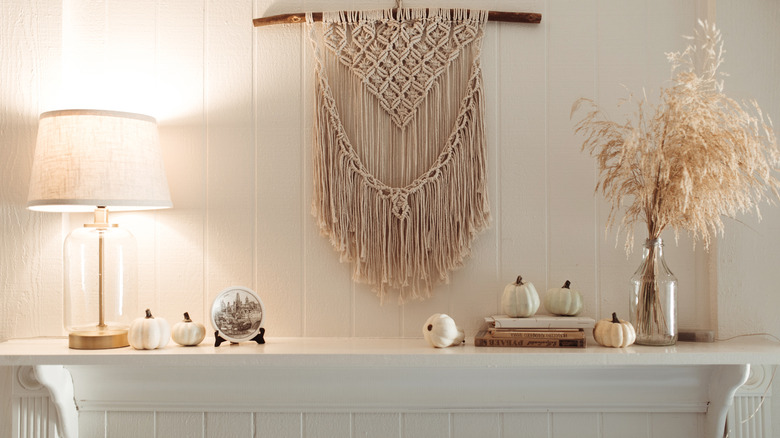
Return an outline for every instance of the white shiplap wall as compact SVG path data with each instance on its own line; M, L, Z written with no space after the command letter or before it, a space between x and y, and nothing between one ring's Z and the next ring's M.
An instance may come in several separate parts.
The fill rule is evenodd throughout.
M141 249L141 302L173 321L186 309L196 319L205 320L212 298L227 285L244 285L257 290L268 308L268 336L418 336L422 321L433 312L448 312L472 335L483 316L497 312L501 288L520 272L542 291L570 279L586 294L586 315L596 318L627 308L625 281L640 260L637 252L628 261L612 235L604 239L605 204L591 193L596 177L592 159L580 152L569 121L570 104L578 97L593 97L610 109L624 93L621 83L638 92L644 86L652 94L669 75L663 52L682 49L697 17L713 13L714 2L590 0L585 1L497 0L478 2L481 8L542 12L542 25L489 24L483 52L489 141L489 171L493 226L475 241L473 259L428 301L398 306L392 301L381 306L368 287L351 283L348 271L317 230L310 215L311 60L303 26L251 27L251 17L294 11L391 6L393 1L216 0L158 1L5 0L0 2L0 209L0 338L61 334L61 242L67 231L89 219L27 212L24 208L38 113L63 107L96 107L149 113L158 118L174 209L155 213L116 214L114 219L135 232ZM157 430L157 436L171 436L164 431L178 427L215 437L222 431L273 430L299 436L333 435L342 428L357 436L368 430L395 431L394 436L472 436L511 435L521 425L557 436L615 436L638 428L646 436L676 436L657 432L667 427L690 432L701 428L698 416L657 414L548 413L342 414L83 412L81 424L85 437ZM755 319L751 315L769 306L740 301L741 270L751 267L758 284L771 276L778 251L769 247L767 264L740 262L743 252L694 253L684 237L678 247L667 245L667 258L681 281L681 325L696 328L715 328L719 319L722 332L742 332L742 321L751 321L749 329L780 332L769 317ZM778 10L777 2L755 0L743 8L740 1L718 1L726 32L729 70L738 86L759 98L765 111L779 117L777 33L765 36ZM406 0L405 6L476 6L473 1ZM730 276L711 285L708 266L727 267ZM768 73L752 73L750 53L768 62ZM773 239L742 233L736 239L745 245ZM779 235L775 224L764 225L769 237ZM719 286L726 280L736 283L725 291Z
M716 279L717 283L717 318L720 335L726 337L747 333L769 332L775 336L780 335L780 321L774 312L780 304L780 252L777 247L780 240L780 208L776 205L761 207L762 220L758 222L753 215L728 222L726 233L718 242ZM755 99L774 122L776 133L780 126L780 41L780 2L762 0L758 1L717 1L717 22L722 31L727 50L723 70L732 75L725 79L725 91L736 99ZM780 403L772 403L772 429L775 435L780 434ZM759 427L739 425L744 430ZM775 384L775 394L780 387Z
M487 94L488 157L493 227L476 239L473 259L429 300L398 306L392 301L382 306L367 286L351 283L348 267L341 265L310 217L311 59L303 25L251 28L251 17L293 10L334 8L333 2L239 2L71 1L39 15L25 2L5 2L8 33L29 35L19 44L3 44L12 61L4 65L3 91L9 96L5 118L3 174L13 175L3 187L4 229L4 316L1 337L60 334L59 242L66 231L90 219L82 215L60 216L28 212L24 207L37 113L57 107L97 107L148 113L158 117L174 209L160 212L115 214L113 218L136 233L141 250L141 302L172 320L185 310L203 320L213 297L226 285L244 285L257 289L269 309L267 324L271 336L418 336L420 322L433 312L446 311L473 334L483 316L496 312L502 287L521 272L542 291L570 279L586 294L586 314L595 317L626 309L625 279L639 262L638 250L629 260L602 231L607 207L592 192L596 177L592 158L580 152L568 115L572 101L581 96L594 97L611 108L623 94L622 86L655 89L669 75L663 51L680 49L699 12L696 3L597 1L586 2L490 1L481 6L493 9L539 11L545 15L542 25L489 24L482 56ZM684 238L677 249L671 244L667 253L683 285L682 324L699 328L710 327L708 278L695 262L707 257L693 253ZM344 2L345 7L387 7L382 1Z
M543 291L570 278L586 293L586 313L596 317L613 310L624 312L627 304L624 283L638 263L638 253L627 261L621 249L614 249L614 238L604 239L602 230L606 212L603 203L593 193L595 178L593 159L580 152L568 118L572 102L583 95L614 104L622 94L621 83L636 89L646 84L654 88L669 76L663 52L685 47L680 35L691 31L697 15L697 3L661 2L591 2L491 1L482 6L497 10L530 10L544 13L542 25L490 24L484 43L483 60L487 94L487 122L490 147L488 155L493 227L476 240L473 259L428 301L399 307L392 303L381 306L368 287L351 283L348 269L339 264L327 241L321 238L309 215L310 192L311 70L306 33L300 26L268 27L255 30L256 65L257 213L257 288L268 291L271 327L284 329L289 334L311 336L418 336L420 324L429 314L444 311L451 315L472 334L485 315L496 312L502 287L521 272ZM688 292L681 301L686 326L707 327L711 324L707 275L695 264L706 256L693 254L684 240L678 252L672 247L669 256ZM323 3L268 2L258 5L258 15L322 8ZM380 2L362 2L359 6L386 5Z

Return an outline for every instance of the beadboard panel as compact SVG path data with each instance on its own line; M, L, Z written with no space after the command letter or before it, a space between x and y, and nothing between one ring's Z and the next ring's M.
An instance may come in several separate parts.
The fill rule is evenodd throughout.
M259 438L269 437L288 438L296 438L301 436L302 432L302 422L303 414L299 413L280 413L268 412L266 413L259 413L255 414L255 422L256 436Z
M296 413L257 412L253 414L212 412L206 413L157 413L143 412L109 413L85 411L80 413L80 432L82 436L99 437L143 436L172 438L207 437L309 438L341 436L387 438L461 438L481 437L490 438L539 437L544 436L556 438L608 438L629 436L639 438L689 438L702 435L702 414L634 413L584 413L568 412L526 413L510 412L470 413L456 412L444 413L422 412L374 413L346 413L318 412Z
M203 437L204 421L204 413L193 413L187 412L183 413L175 412L159 412L155 414L155 436L160 437L174 437L178 436L185 437Z
M129 438L144 437L154 436L155 432L155 417L153 412L121 412L113 411L106 413L105 417L106 423L106 437Z

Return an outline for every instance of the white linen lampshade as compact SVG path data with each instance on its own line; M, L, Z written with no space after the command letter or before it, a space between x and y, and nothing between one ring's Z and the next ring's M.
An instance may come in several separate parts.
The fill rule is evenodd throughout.
M71 232L64 242L64 319L71 348L86 349L114 348L127 346L127 329L137 314L137 251L133 235L108 221L108 210L118 211L168 208L172 206L161 154L155 118L139 114L98 110L62 110L41 113L28 197L28 209L55 212L95 212L95 221Z
M168 208L172 206L161 154L155 118L139 114L97 110L62 110L41 113L27 205L31 210L60 212L93 211L96 206L110 207L111 211Z

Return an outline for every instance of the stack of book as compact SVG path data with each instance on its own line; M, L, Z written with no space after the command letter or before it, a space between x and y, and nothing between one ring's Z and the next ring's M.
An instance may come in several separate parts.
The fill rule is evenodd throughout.
M475 346L516 347L561 348L586 348L586 332L592 330L595 324L595 319L584 317L570 317L542 315L526 318L513 318L506 315L496 315L486 318L486 328L478 333L475 338Z

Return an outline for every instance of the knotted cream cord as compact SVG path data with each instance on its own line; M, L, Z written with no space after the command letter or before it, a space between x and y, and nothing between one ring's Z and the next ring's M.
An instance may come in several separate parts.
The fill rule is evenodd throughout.
M310 37L314 46L316 81L315 143L313 148L314 188L313 212L324 235L328 236L343 260L353 263L353 279L373 285L382 299L390 288L399 291L399 300L428 297L436 284L449 281L449 272L461 266L470 253L471 243L476 234L488 226L490 218L487 200L483 86L479 59L487 12L460 10L451 17L448 9L404 9L394 19L392 10L323 13L323 32L319 36L309 19Z

